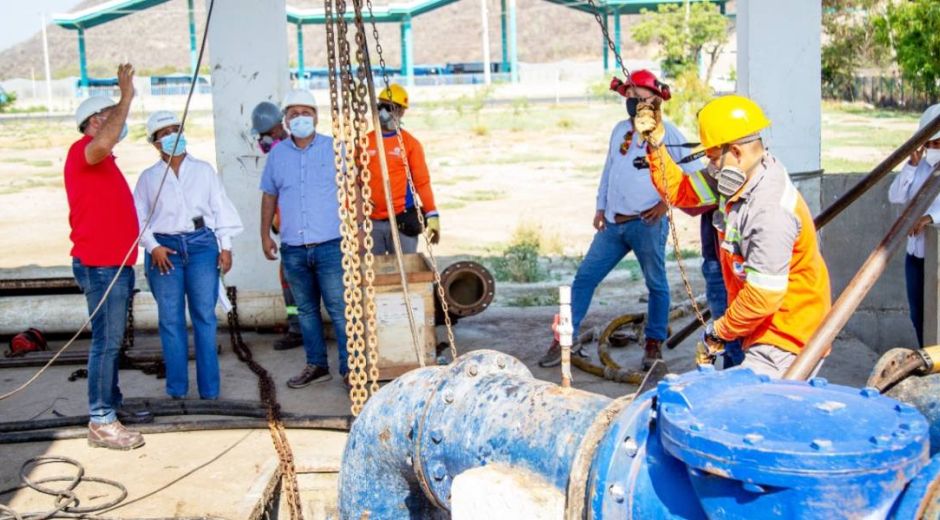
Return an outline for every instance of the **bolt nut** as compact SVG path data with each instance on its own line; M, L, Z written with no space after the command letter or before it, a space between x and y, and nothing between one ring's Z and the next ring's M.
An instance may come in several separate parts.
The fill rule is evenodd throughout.
M865 387L860 391L860 395L867 398L871 398L879 396L880 392L876 388L870 387Z
M612 498L618 503L623 503L625 500L625 492L623 487L619 484L614 484L609 487L609 492Z
M702 364L698 365L698 372L701 373L711 373L716 371L715 366L711 364Z
M442 441L443 437L443 435L441 431L436 429L430 432L430 436L432 441L436 444L438 444Z
M498 368L502 369L506 369L507 364L506 360L504 356L501 355L496 357L496 364Z
M832 441L825 439L816 439L811 442L810 446L814 449L818 451L826 451L832 449Z
M811 386L819 388L824 387L828 385L828 381L824 378L820 377L814 377L808 382Z
M478 367L474 364L472 364L467 367L467 371L466 372L468 376L473 377L477 375L478 375Z
M750 445L755 445L763 441L765 439L762 435L754 433L750 433L745 435L743 439L744 443Z
M434 480L439 482L444 480L446 478L447 474L445 467L440 463L436 463L432 471L432 476Z
M443 394L443 399L445 403L449 404L453 403L454 399L454 395L452 391L450 390L446 390Z
M636 441L631 437L627 437L623 443L623 447L628 457L633 457L637 454L638 450L638 445Z

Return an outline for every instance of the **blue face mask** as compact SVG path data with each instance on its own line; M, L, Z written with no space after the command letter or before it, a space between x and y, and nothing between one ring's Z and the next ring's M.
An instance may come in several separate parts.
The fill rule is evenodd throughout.
M314 120L312 116L297 116L290 120L289 127L291 134L296 137L303 139L313 135L315 128Z
M161 148L164 153L171 156L178 156L183 155L186 151L186 143L185 136L177 133L173 133L167 135L160 139ZM177 147L174 154L174 144ZM177 135L178 137L178 144L177 141Z
M119 135L118 142L122 141L128 134L128 125L125 123Z

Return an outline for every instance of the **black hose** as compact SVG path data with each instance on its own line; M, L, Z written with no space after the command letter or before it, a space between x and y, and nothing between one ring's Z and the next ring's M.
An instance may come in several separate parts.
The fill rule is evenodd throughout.
M261 418L243 418L239 419L178 421L155 424L137 425L132 429L143 434L150 434L241 429L268 429L268 420ZM80 428L50 429L9 432L0 434L0 444L7 444L31 442L43 442L84 438L89 433L85 426ZM307 429L341 431L349 431L353 418L347 415L338 415L334 416L292 416L282 417L283 426L288 429Z

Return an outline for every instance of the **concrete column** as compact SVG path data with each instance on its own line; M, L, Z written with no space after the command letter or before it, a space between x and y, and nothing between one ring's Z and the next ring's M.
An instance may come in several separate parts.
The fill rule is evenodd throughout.
M83 96L87 96L89 83L88 79L85 40L84 29L80 28L77 30L80 73L80 83Z
M198 54L197 46L194 6L194 0L187 0L188 6L188 17L189 39L191 66L191 73L195 75L197 74L196 65Z
M772 2L764 0L740 0L737 5L737 30L738 44L737 67L737 90L760 104L772 122L772 127L765 131L766 142L798 182L798 186L815 214L820 210L820 179L821 85L820 43L821 5L818 0L789 0L785 2Z
M303 33L303 25L299 23L296 26L296 31L298 62L298 85L305 89L308 82L304 79L305 67Z
M940 344L940 228L936 224L926 227L925 267L924 314L924 340L925 346Z
M409 87L414 85L413 41L411 20L410 16L406 16L402 19L401 26L401 73L406 79L406 83Z
M226 277L226 284L237 285L241 290L280 291L276 263L265 259L260 247L260 175L264 165L264 158L250 134L250 114L256 104L265 99L280 104L289 87L287 40L284 36L285 0L271 0L264 2L253 0L227 0L215 4L208 36L216 149L216 163L227 193L237 208L244 224L244 232L233 240L233 269Z

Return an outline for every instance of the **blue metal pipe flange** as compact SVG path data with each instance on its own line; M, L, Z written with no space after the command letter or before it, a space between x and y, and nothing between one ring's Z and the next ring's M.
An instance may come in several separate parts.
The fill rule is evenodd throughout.
M896 504L890 516L891 520L915 520L940 518L940 455L935 455L927 466L922 469L918 474L907 486L903 494Z
M695 497L685 465L664 451L659 436L655 407L656 391L649 391L636 398L631 406L618 415L596 450L588 485L590 505L588 519L705 519L705 514ZM677 378L673 373L666 378Z
M657 403L662 442L667 452L688 465L692 484L708 517L726 518L787 518L884 517L907 483L928 462L928 422L913 407L882 396L875 389L857 389L830 384L820 378L805 382L771 380L743 368L720 372L708 371L693 372L660 383Z
M596 416L611 400L605 397L574 389L564 389L555 384L535 379L519 361L503 355L514 364L499 369L491 355L462 358L451 367L427 405L423 427L415 441L415 469L423 475L423 482L434 502L449 510L452 479L466 470L494 463L502 463L538 474L560 490L565 490L572 461L582 438Z

